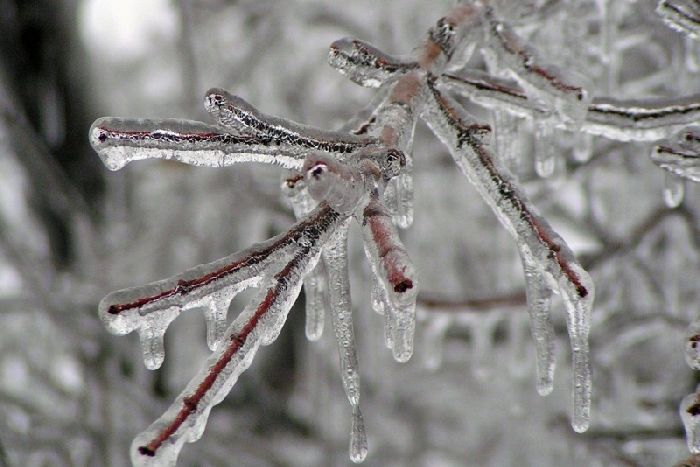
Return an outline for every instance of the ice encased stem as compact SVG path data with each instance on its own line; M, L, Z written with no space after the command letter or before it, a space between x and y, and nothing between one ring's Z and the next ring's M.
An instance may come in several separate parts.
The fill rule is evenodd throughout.
M453 99L443 94L429 81L432 98L428 100L423 116L426 122L436 135L448 148L456 163L494 212L496 216L517 241L521 253L546 279L547 287L559 291L567 307L567 324L573 356L574 388L574 405L572 425L575 431L586 431L590 418L591 373L588 357L588 336L590 325L590 316L594 295L594 287L589 275L576 261L573 253L564 241L551 227L515 184L511 175L491 153L478 135L483 129L483 125L477 123Z
M306 318L305 335L309 341L316 341L321 338L324 326L327 297L325 269L321 260L316 266L304 279L305 305ZM296 219L301 219L314 209L317 203L310 195L305 181L295 175L291 178L282 182L282 188L292 207Z

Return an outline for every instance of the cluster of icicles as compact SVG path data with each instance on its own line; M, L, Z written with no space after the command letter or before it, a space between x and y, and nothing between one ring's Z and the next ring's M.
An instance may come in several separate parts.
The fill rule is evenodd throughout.
M156 369L164 359L163 337L169 324L184 310L204 309L211 357L164 414L134 440L131 456L137 465L172 465L184 443L199 440L212 407L225 398L260 346L275 341L303 285L306 296L306 334L310 340L319 340L328 310L338 346L343 387L352 407L350 458L357 463L366 457L367 443L360 403L360 382L354 335L347 263L347 231L353 219L361 225L366 254L373 272L372 307L385 317L385 342L397 361L407 361L412 356L418 279L397 230L412 224L412 143L416 119L423 118L517 243L525 275L528 309L537 358L537 391L544 396L553 390L555 332L549 315L553 292L564 300L573 361L573 429L580 432L588 428L590 417L591 376L588 352L588 337L594 293L593 283L567 245L527 199L508 167L519 156L508 135L519 119L530 119L544 140L560 129L625 141L671 139L656 146L651 159L672 174L669 201L678 204L682 196L680 177L698 181L698 132L689 125L700 120L700 99L637 101L633 104L609 99L592 99L584 88L549 65L485 1L459 5L433 27L415 56L406 59L390 56L361 41L347 38L330 45L330 64L355 83L379 89L371 105L338 131L321 130L264 114L249 103L218 88L206 92L205 106L217 123L213 124L182 120L97 119L90 131L90 141L108 168L116 171L131 161L150 158L175 160L195 166L224 167L247 161L280 165L291 170L282 186L298 220L287 232L218 261L193 268L172 278L112 293L101 301L98 312L110 332L121 334L138 331L147 368ZM232 297L249 286L259 289L258 294L229 325L226 317ZM492 111L493 126L476 121L450 94L458 94ZM536 153L536 171L543 176L551 174L555 153L545 145ZM477 46L482 53L490 73L464 68Z

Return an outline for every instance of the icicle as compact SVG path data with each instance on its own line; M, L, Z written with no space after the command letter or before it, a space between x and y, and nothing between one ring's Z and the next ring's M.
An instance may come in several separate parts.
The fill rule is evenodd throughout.
M559 290L567 310L567 325L572 353L572 364L574 376L573 392L574 398L574 411L572 421L572 426L575 432L583 432L588 429L590 421L591 387L591 372L589 358L588 336L590 329L590 315L594 299L594 287L590 277L578 264L570 264L568 268L580 279L577 287L562 276L559 280ZM587 292L583 297L578 289L584 288Z
M700 454L700 400L699 400L700 386L695 392L685 397L680 404L679 412L685 428L687 445L691 453L696 454Z
M579 132L574 133L573 147L572 154L574 160L580 163L584 163L590 160L593 155L593 138L590 134L579 131Z
M362 229L366 253L373 267L373 271L379 273L392 313L385 312L385 316L391 318L392 351L395 359L401 362L407 361L411 357L413 350L413 336L415 328L415 302L417 294L417 286L414 268L391 220L388 214L376 198L371 198L363 213Z
M535 170L538 175L543 178L549 178L554 174L556 163L557 147L554 135L554 129L552 123L544 121L535 121L535 151L534 155L535 161Z
M385 345L387 349L392 350L393 355L394 339L394 326L395 318L394 313L392 308L388 307L384 314L384 337Z
M411 226L413 222L413 177L411 173L403 173L394 178L389 181L383 195L383 202L391 214L394 222L400 228L405 229Z
M525 274L527 300L531 331L535 344L537 368L537 392L544 397L552 392L555 363L554 349L555 345L555 333L550 314L552 292L544 277L527 257L527 253L521 252L521 257Z
M368 445L363 416L360 409L359 405L352 405L352 413L351 432L349 448L350 459L355 463L360 463L364 461L368 451Z
M322 335L324 325L325 303L326 292L322 267L322 263L319 262L316 267L304 280L304 285L306 301L305 307L306 315L305 333L308 341L318 341Z
M207 336L207 342L208 346L212 351L216 349L224 334L227 327L226 320L230 303L233 297L232 293L219 293L211 298L208 305L204 308Z
M685 358L688 365L695 370L700 370L700 321L694 321L689 327L686 336Z
M444 347L444 341L447 330L450 324L450 319L445 313L437 313L431 312L428 317L424 331L423 329L424 343L422 352L424 364L428 370L436 370L440 368L442 364Z
M386 348L391 350L394 346L393 329L396 318L393 306L389 300L385 286L381 278L381 274L378 269L378 265L373 261L371 249L370 251L366 244L364 250L370 266L371 276L371 302L373 310L384 317L384 339Z
M156 331L152 329L142 329L139 333L145 367L151 370L159 369L165 357L164 340L164 331L162 332Z
M344 389L351 404L356 406L359 402L360 390L360 375L359 377L352 316L352 310L350 298L347 258L347 228L343 228L323 249L323 258L328 273L329 285L330 308L335 336L338 344L342 380Z
M518 172L520 160L519 144L519 119L505 112L496 110L492 112L493 120L492 128L494 152L499 155L504 165L510 172L514 174Z
M665 176L665 184L663 194L665 205L670 208L676 208L682 203L685 192L685 181L681 178L666 171Z
M171 308L148 315L142 323L139 329L139 335L145 367L151 370L159 369L164 360L165 355L164 340L164 335L169 324L177 317L180 312L179 307L171 307Z

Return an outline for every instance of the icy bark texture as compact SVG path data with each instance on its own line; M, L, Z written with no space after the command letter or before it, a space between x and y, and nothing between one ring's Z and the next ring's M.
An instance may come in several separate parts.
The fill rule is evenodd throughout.
M254 350L269 342L224 402L212 409L204 438L180 451L179 464L330 465L363 459L382 465L668 465L687 455L682 421L687 420L691 441L697 425L686 403L678 417L679 401L696 386L682 356L695 367L694 340L682 330L697 319L698 232L693 125L697 124L698 44L672 28L655 2L490 2L491 10L478 12L430 2L322 4L318 2L184 2L161 5L160 19L180 7L182 29L171 37L154 27L144 67L116 62L105 41L93 43L101 113L124 116L180 116L211 121L98 119L90 137L113 172L105 171L92 150L84 154L107 179L107 196L88 198L105 223L82 218L80 205L38 175L33 140L3 119L3 130L24 149L2 167L3 193L30 193L63 208L56 217L69 220L72 262L53 269L46 265L42 226L12 213L13 197L0 205L7 214L2 246L8 289L19 291L20 300L3 301L2 410L0 440L15 465L122 465L133 434L158 419L132 446L137 462L171 460L177 447L200 436L211 407L245 369ZM585 436L572 433L570 379L575 381L577 407L586 407L585 308L565 310L575 277L589 290L570 252L594 279L597 299L591 319L592 425ZM321 197L342 217L326 235L314 268L315 243L284 233L312 213ZM129 337L107 337L94 309L105 292L168 276L172 279L106 298L98 315L115 332L135 331ZM46 123L57 108L46 90L31 95ZM434 104L440 100L460 118L443 129ZM105 36L117 16L100 10L100 34ZM210 371L186 384L211 351ZM71 123L85 144L88 124ZM56 142L56 128L46 124L41 134ZM38 328L39 340L18 334L25 328ZM449 146L428 134L421 115ZM582 429L587 414L579 408L573 420ZM286 307L300 293L283 330ZM147 299L115 314L108 310ZM347 247L338 233L349 225Z

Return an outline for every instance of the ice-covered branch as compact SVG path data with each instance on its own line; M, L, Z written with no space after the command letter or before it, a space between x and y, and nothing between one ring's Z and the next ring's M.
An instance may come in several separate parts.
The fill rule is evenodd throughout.
M416 272L396 228L412 224L413 168L412 149L416 118L422 116L509 232L517 239L526 279L526 291L513 299L523 301L526 294L537 355L537 388L542 395L552 391L554 332L549 314L552 291L560 293L566 304L574 370L574 430L585 431L590 417L590 370L588 360L589 314L593 299L593 284L564 241L537 212L487 146L491 128L470 118L449 96L442 93L441 85L462 93L480 105L528 118L569 129L585 128L602 112L613 127L622 127L647 111L641 108L628 115L611 104L590 104L585 89L539 59L533 50L483 2L461 3L432 27L412 59L395 58L362 41L345 38L330 45L329 61L336 69L360 85L379 89L370 106L338 131L323 130L265 114L241 98L215 87L206 93L205 106L217 125L181 120L125 120L109 118L97 120L90 132L91 142L109 168L115 170L132 160L151 158L172 159L193 165L222 167L245 161L277 164L295 170L282 183L298 221L286 232L244 251L162 281L113 293L100 302L99 314L113 333L139 331L148 368L157 368L163 360L163 335L169 323L183 310L204 307L212 356L167 412L133 442L132 457L136 463L173 463L184 442L199 439L212 406L220 402L249 364L258 347L275 341L304 280L306 292L307 336L314 341L322 335L325 307L329 309L338 346L343 388L352 407L350 458L360 463L368 451L360 404L360 381L351 307L347 246L348 227L353 219L361 224L365 250L373 273L372 306L385 315L385 339L398 362L412 357L418 287ZM476 46L484 40L492 66L510 71L519 84L474 73L447 76L443 72L464 67ZM246 287L259 287L259 293L229 327L224 326L231 297ZM693 111L667 111L687 118Z
M492 69L507 70L512 77L521 85L530 96L535 97L545 103L559 114L562 118L576 122L580 121L585 115L590 96L584 87L564 75L564 72L549 64L544 63L535 50L529 45L511 28L509 24L499 19L492 8L484 8L484 19L487 38L483 52Z
M345 38L332 43L329 50L329 62L334 68L354 82L363 86L377 88L389 80L405 74L419 67L418 62L397 58L384 53L367 43L357 39Z
M304 280L306 318L305 333L308 340L313 341L319 340L323 332L325 311L328 305L327 301L327 280L323 263L319 261L313 271L308 274ZM305 217L316 207L317 203L309 194L303 174L292 174L282 183L282 189L292 206L295 217L299 220Z
M264 114L240 97L232 95L225 90L214 88L207 91L205 99L205 107L214 117L219 124L243 134L252 134L269 141L281 149L293 152L302 153L312 150L334 153L341 155L351 153L359 149L378 144L376 140L346 133L318 129L277 117L269 116Z
M413 336L415 328L415 304L418 290L415 270L390 217L376 197L373 197L365 208L362 217L362 228L366 253L371 264L373 273L377 276L377 284L381 287L380 294L385 297L384 308L385 318L390 329L391 339L390 344L394 357L398 361L407 361L413 353Z
M633 100L594 97L590 103L584 120L579 126L558 118L542 105L529 98L523 89L515 82L494 77L478 71L467 71L456 74L446 74L440 77L440 83L451 91L463 95L478 104L493 110L504 111L521 118L551 120L559 128L573 131L577 130L611 139L623 141L653 141L668 137L675 132L686 126L700 123L700 96L696 95L678 98L650 98Z
M124 334L137 330L140 335L146 366L152 369L160 367L164 357L163 337L170 322L176 318L182 310L203 308L207 319L208 343L213 350L217 346L230 302L236 294L248 287L256 287L263 278L268 268L272 267L297 248L299 243L305 240L313 230L326 223L331 211L327 205L300 221L286 232L263 243L208 264L197 266L171 278L140 286L114 292L108 295L100 302L99 313L108 330L116 334Z
M344 218L323 202L306 220L296 224L291 230L267 243L289 243L292 247L287 253L262 267L254 259L250 261L250 267L260 275L260 292L231 324L204 368L191 381L165 414L134 440L132 447L132 459L136 465L156 465L172 464L185 441L193 442L200 437L212 406L218 404L230 390L239 376L250 364L260 344L268 344L277 337L289 311L300 291L303 277L312 270L319 258L321 247L339 226ZM100 307L108 313L113 305L109 295ZM159 293L183 293L172 288ZM156 319L148 323L152 326L160 326ZM170 315L161 318L167 326ZM210 276L205 274L203 282L207 282ZM242 254L247 259L251 254Z
M278 165L289 168L302 168L304 155L297 151L291 151L279 146L272 139L257 135L244 135L231 133L221 127L195 121L171 119L161 120L107 118L97 119L90 130L90 142L106 166L111 170L119 170L131 161L147 159L171 159L191 165L209 167L223 167L242 162L259 162Z
M669 140L661 142L651 150L651 158L654 163L677 176L685 178L695 182L700 182L700 127L696 126L692 126L684 129Z
M426 121L438 138L445 143L457 164L506 228L516 238L525 266L533 266L547 280L537 288L545 286L560 293L567 306L567 322L573 354L574 378L574 412L572 424L576 431L586 431L590 416L590 367L588 359L588 335L590 324L590 312L593 301L593 284L587 273L576 261L573 254L564 241L537 212L521 191L517 187L508 173L492 155L478 134L484 128L463 111L456 102L436 88L434 79L429 79L430 98L423 115ZM529 306L539 306L543 294L528 294L528 299L535 299ZM548 331L535 335L536 341L547 340ZM533 322L533 329L546 331L549 327ZM531 314L537 317L544 316L545 311L538 309ZM539 274L528 278L539 279Z
M700 40L700 3L696 0L660 0L657 6L657 11L667 25L678 31L686 34L696 40Z

